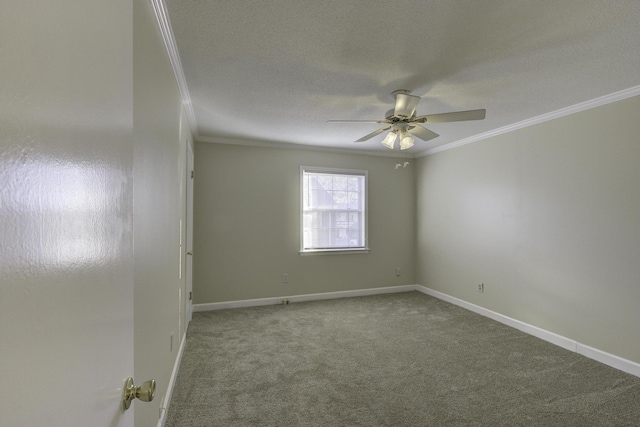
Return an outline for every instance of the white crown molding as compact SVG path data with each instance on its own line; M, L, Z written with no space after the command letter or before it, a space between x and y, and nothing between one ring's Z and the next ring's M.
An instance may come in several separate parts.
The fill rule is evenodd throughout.
M199 136L194 138L196 142L202 142L218 144L235 145L257 147L301 150L332 153L345 154L365 155L381 157L389 157L402 159L407 158L411 159L415 158L415 154L395 151L354 150L342 148L325 147L314 145L309 145L271 141L233 138Z
M167 11L163 0L150 0L155 13L157 21L172 68L177 82L178 88L189 123L192 135L198 136L197 123L195 114L184 74L183 69Z
M496 129L416 153L392 152L387 152L368 150L355 150L314 146L298 144L268 141L229 138L219 137L196 137L197 141L213 143L287 149L295 149L328 152L400 158L419 158L472 143L558 118L604 105L632 97L640 94L640 85L633 87L580 103Z
M639 85L590 100L522 121L496 129L459 140L454 142L416 153L415 157L422 157L444 151L489 138L558 118L597 107L638 95L640 95L640 85Z

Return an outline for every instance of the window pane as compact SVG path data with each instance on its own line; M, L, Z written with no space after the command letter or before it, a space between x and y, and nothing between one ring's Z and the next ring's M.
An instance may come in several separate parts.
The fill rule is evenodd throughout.
M333 198L331 192L321 189L317 190L311 190L309 196L309 203L307 206L308 208L317 209L331 209L333 205Z
M325 175L319 174L321 175L316 175L317 188L321 188L325 190L331 190L332 188L332 182L333 180L331 175Z
M348 188L346 189L353 191L359 191L361 188L360 181L362 180L363 182L364 178L362 177L349 177L348 180Z
M325 229L333 228L332 219L332 212L307 212L304 216L304 227L309 229L314 228L327 228Z
M333 200L334 202L333 209L346 209L348 206L348 199L347 194L349 193L342 191L335 191L333 194Z
M348 192L348 208L351 209L360 209L359 197L359 193L358 193L352 191Z
M346 176L334 176L333 181L333 189L336 190L347 190L348 188L348 179L350 179Z
M312 242L310 247L315 248L324 248L331 247L331 238L330 229L312 229Z
M349 245L350 247L354 247L363 246L361 242L361 235L360 230L349 230Z
M334 238L332 247L348 247L348 234L346 229L334 229L332 234Z

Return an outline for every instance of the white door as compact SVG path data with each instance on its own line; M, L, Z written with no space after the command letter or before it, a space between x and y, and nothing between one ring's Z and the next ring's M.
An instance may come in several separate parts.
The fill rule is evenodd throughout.
M3 0L0 16L1 85L0 118L0 426L134 426L133 407L126 412L121 409L122 389L126 378L133 375L133 358L132 101L132 31L130 2L46 2Z
M132 211L131 170L124 166L131 162L121 155L127 145L103 138L91 143L75 141L72 132L58 140L31 126L28 150L13 150L25 144L20 135L8 135L7 128L0 126L0 152L4 152L0 162L0 426L133 426L133 411L121 411L120 398L125 379L133 374L133 290L131 217Z
M192 286L193 252L193 194L194 172L194 158L193 151L189 142L187 140L187 188L186 197L187 201L186 224L186 249L187 253L185 269L186 289L185 325L188 325L192 318L192 307L193 301L192 297L193 293Z

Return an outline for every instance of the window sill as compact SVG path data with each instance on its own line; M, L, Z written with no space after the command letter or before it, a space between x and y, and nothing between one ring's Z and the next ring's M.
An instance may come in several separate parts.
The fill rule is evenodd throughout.
M321 249L303 250L299 251L300 256L323 255L345 255L362 254L366 254L370 252L370 248L362 248L346 249L343 248L339 249Z

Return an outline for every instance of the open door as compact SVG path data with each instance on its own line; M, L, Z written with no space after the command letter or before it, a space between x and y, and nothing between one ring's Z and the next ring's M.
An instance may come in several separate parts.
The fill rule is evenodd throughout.
M0 426L134 426L134 410L123 411L122 398L125 380L134 374L133 295L133 232L132 138L131 55L131 4L126 2L27 2L3 1L0 26L11 38L3 40L2 80L3 90L0 102L0 194Z
M3 58L1 62L2 90L0 105L0 175L0 426L134 426L134 405L125 412L122 399L126 379L134 375L134 330L132 116L132 2L39 2L3 0L0 24L3 34ZM148 378L135 378L137 386Z

